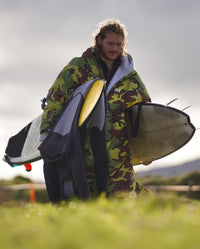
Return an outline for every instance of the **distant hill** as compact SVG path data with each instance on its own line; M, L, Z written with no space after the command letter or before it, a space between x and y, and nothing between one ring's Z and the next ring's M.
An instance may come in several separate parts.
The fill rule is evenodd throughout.
M165 167L152 169L150 170L138 172L136 174L137 177L152 176L170 177L174 175L178 176L180 175L194 171L200 171L200 159L192 161L186 163L175 166Z

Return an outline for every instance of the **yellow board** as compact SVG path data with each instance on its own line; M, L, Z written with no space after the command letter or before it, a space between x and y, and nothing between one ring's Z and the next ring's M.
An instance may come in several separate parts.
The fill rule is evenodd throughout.
M92 111L96 104L99 99L100 96L104 87L105 83L103 80L98 80L94 82L87 95L83 104L83 106L80 114L79 121L79 127L83 124Z

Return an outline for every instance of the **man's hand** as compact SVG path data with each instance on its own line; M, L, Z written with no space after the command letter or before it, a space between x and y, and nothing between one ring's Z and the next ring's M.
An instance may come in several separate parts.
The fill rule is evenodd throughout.
M151 164L153 162L143 162L142 164L145 166L147 166Z

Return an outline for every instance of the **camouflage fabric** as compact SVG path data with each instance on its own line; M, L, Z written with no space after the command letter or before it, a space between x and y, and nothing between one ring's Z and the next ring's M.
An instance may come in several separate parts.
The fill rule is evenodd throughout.
M121 191L128 192L135 189L135 176L129 153L129 144L127 134L126 109L134 104L138 102L150 101L150 98L144 84L135 70L133 71L119 80L110 90L106 98L106 124L105 128L106 132L106 143L109 161L109 177L107 187L108 196ZM95 78L104 78L103 71L95 55L92 51L91 47L83 53L82 57L74 58L62 71L49 91L47 98L47 105L43 114L41 128L41 134L47 134L49 130L63 109L71 92L78 86ZM90 145L89 134L86 133L86 139L84 151L86 170L91 192L94 196L97 193L96 189L94 163L93 156Z

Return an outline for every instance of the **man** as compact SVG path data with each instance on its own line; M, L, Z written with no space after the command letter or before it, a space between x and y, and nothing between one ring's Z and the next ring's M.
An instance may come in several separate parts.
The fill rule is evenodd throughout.
M86 50L81 57L75 58L63 69L50 89L47 98L47 105L44 110L41 127L41 140L44 140L50 129L57 119L59 115L63 110L71 93L78 87L92 79L99 78L106 80L106 111L105 132L106 146L108 161L108 177L106 191L108 196L113 195L118 192L129 192L135 190L136 182L129 152L129 146L127 134L127 130L126 113L127 109L136 103L140 102L151 101L147 91L141 79L133 67L133 62L132 58L129 54L125 53L126 37L125 27L116 20L107 20L101 23L98 30L94 36L94 46ZM61 199L60 178L59 167L66 163L64 159L53 164L44 162L44 174L48 193L50 201L54 202ZM91 147L90 135L86 131L85 138L85 142L83 147L85 168L91 195L98 195L94 165L94 156Z

